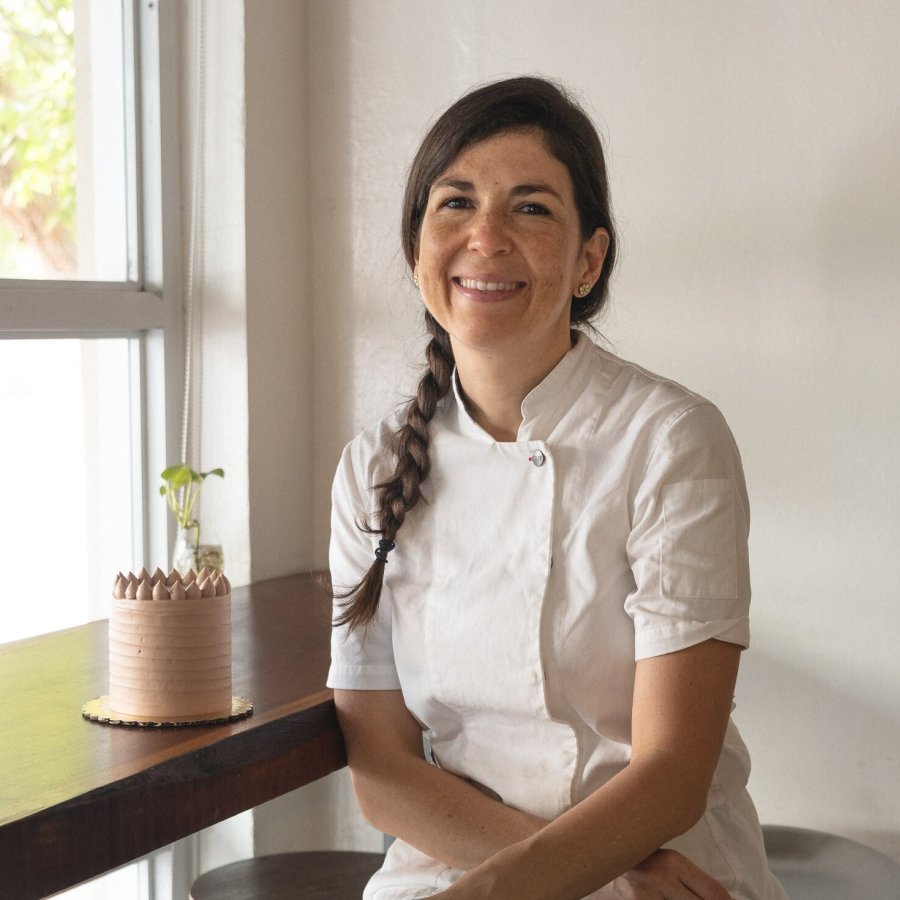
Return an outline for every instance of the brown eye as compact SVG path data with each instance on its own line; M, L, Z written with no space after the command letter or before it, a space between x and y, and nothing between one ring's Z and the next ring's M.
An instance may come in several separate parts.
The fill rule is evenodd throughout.
M530 215L549 215L550 213L546 206L536 203L527 203L520 207L520 211Z

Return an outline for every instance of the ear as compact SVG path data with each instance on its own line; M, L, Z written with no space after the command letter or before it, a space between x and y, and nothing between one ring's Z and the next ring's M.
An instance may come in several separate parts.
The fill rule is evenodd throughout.
M609 232L602 228L597 228L593 234L583 243L582 254L583 270L579 281L593 285L599 277L609 247L610 239Z

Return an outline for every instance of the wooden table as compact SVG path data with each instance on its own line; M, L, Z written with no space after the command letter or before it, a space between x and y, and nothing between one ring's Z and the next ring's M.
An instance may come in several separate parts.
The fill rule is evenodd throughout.
M108 693L107 621L0 646L0 897L21 900L44 897L137 858L199 830L311 782L343 766L346 760L330 691L324 687L329 658L330 600L309 575L276 579L233 591L233 693L252 699L255 709L250 718L229 724L153 729L104 725L82 719L81 708L86 700Z

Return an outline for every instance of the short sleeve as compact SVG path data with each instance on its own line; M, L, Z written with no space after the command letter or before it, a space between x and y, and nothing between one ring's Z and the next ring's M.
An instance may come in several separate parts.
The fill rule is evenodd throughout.
M750 587L748 550L749 506L739 453L729 428L715 405L702 402L672 416L659 430L634 499L632 528L626 547L636 586L624 606L634 622L636 660L675 651L714 638L748 647Z
M384 587L376 616L368 629L358 628L351 632L346 626L333 628L331 640L331 664L327 680L327 687L354 690L392 690L400 687L393 656L391 626L391 599L389 590ZM330 570L335 593L346 591L358 583L374 559L374 542L372 536L357 526L368 517L369 512L363 499L353 461L359 458L361 441L358 440L345 448L333 482L330 554ZM335 617L340 613L340 600L335 600Z

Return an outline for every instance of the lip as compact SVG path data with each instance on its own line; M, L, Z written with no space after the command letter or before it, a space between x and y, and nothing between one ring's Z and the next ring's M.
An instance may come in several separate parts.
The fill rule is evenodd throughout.
M525 287L526 282L504 276L498 273L479 273L453 276L451 280L455 288L470 298L485 301L506 299Z

